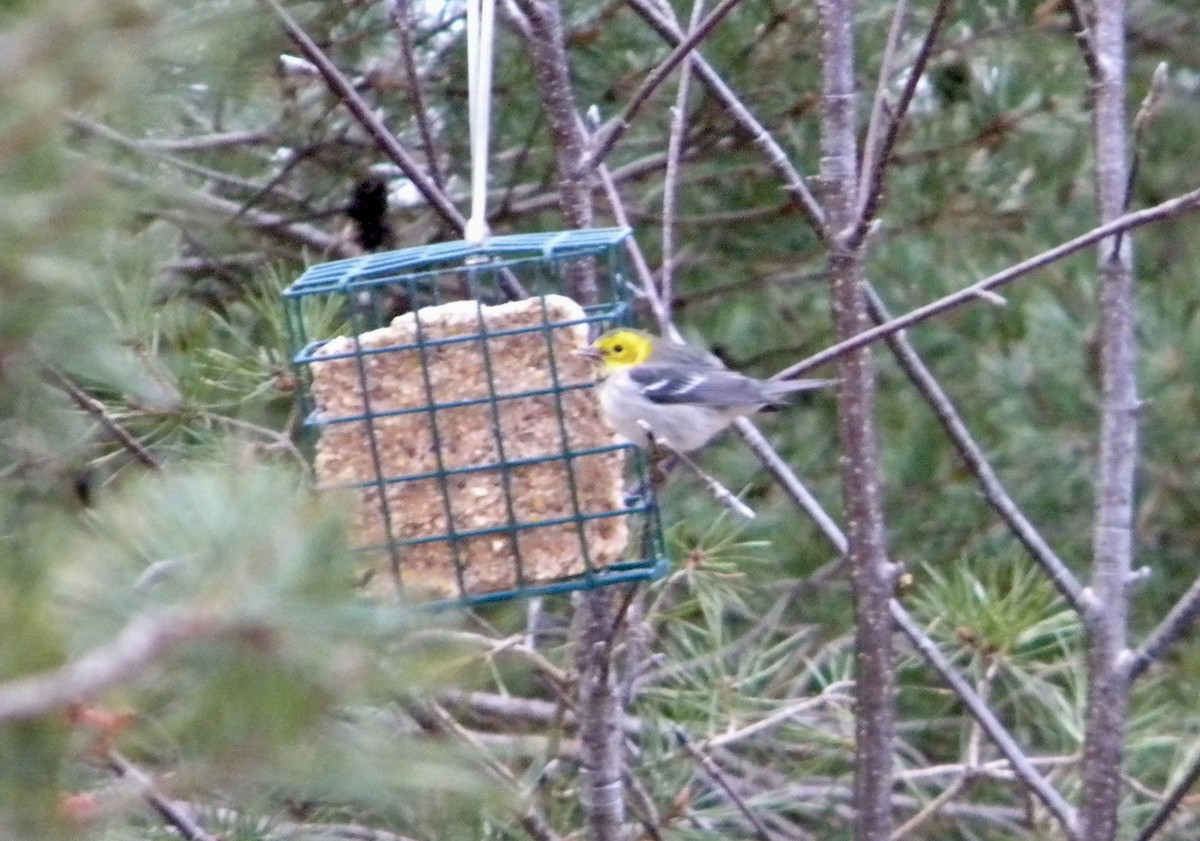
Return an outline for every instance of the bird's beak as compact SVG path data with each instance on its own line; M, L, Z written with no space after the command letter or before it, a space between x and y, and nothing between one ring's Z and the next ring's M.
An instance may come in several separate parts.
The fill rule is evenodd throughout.
M596 348L591 345L576 349L572 353L577 356L596 362L602 361L604 355Z

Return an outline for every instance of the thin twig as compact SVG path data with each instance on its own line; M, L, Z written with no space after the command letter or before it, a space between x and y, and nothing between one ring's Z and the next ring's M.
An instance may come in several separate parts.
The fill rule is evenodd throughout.
M838 343L787 368L775 375L776 379L791 379L853 351L873 343L886 336L939 315L958 306L980 300L980 291L994 289L1016 280L1116 234L1200 209L1200 189L1195 189L1151 207L1124 215L1120 217L948 295Z
M1192 788L1200 779L1200 757L1197 757L1177 783L1171 788L1154 814L1137 835L1134 841L1150 841L1165 825L1190 792Z
M358 251L347 243L314 226L297 222L280 214L254 209L247 210L242 204L216 195L186 188L178 184L164 184L161 179L155 179L114 167L98 164L92 160L92 166L100 168L116 181L137 190L147 190L169 200L175 205L183 205L207 214L214 214L225 219L239 218L247 226L286 241L291 247L304 246L326 254L342 257L356 256ZM175 215L161 211L157 214L163 218L174 219Z
M680 169L688 122L688 98L692 64L686 61L680 68L677 93L669 129L666 172L663 184L662 257L659 274L659 298L669 320L673 300L674 272L676 253L675 241ZM697 28L703 9L703 0L694 0L689 28L693 31Z
M1090 27L1087 14L1082 6L1083 0L1064 0L1064 4L1071 21L1074 36L1086 67L1089 79L1094 83L1100 78L1100 67L1092 40Z
M391 15L400 43L400 50L406 77L406 91L409 97L411 110L419 131L424 149L428 171L433 182L440 190L445 191L445 184L440 169L437 148L434 142L422 91L424 83L423 77L417 72L414 45L412 36L413 22L408 0L389 0Z
M449 200L445 194L382 122L368 103L364 101L354 86L281 5L277 0L263 0L277 16L289 38L306 58L318 69L329 88L342 102L385 154L400 168L439 216L455 230L461 232L465 226L466 218Z
M965 774L955 779L935 797L926 804L915 814L892 832L891 841L899 841L916 830L922 825L937 815L943 808L957 797L966 787L971 778Z
M732 805L745 817L752 827L754 836L761 841L774 841L774 838L762 820L726 779L724 774L714 761L695 746L681 727L676 727L674 731L677 742L698 765L707 777L721 790Z
M159 815L187 841L218 841L218 837L207 832L192 816L189 809L181 807L158 791L152 778L117 751L109 750L106 759L108 766L121 777L133 783L138 792Z
M924 71L932 54L934 46L955 0L938 0L933 16L898 101L891 111L887 128L877 150L871 149L864 150L867 157L863 164L855 231L849 241L850 245L857 246L866 236L877 214L882 197L884 176L887 170L892 152ZM878 97L884 96L885 79L881 76Z
M726 732L706 740L703 744L704 749L711 749L725 747L771 729L794 718L800 713L836 702L850 704L853 698L841 693L852 685L850 681L837 681L826 686L820 695L790 704L736 730Z
M789 197L804 216L817 236L825 239L825 221L824 210L813 195L804 178L794 166L783 148L761 122L757 120L715 69L697 52L692 52L691 60L699 80L713 97L720 103L737 126L749 136L752 142L764 155L769 165L779 176L788 191ZM669 44L676 46L682 43L684 35L677 23L665 14L671 8L665 4L661 11L649 0L628 0L630 6Z
M664 450L695 474L704 484L706 488L716 501L734 513L747 519L754 519L756 516L754 511L717 480L701 468L684 452L676 448L670 440L656 435L652 426L644 420L639 420L639 424L649 437L653 448L659 448Z
M225 132L182 138L143 139L135 142L141 148L158 152L206 152L240 146L269 144L274 143L277 139L272 131L263 129L255 129Z
M909 18L909 0L896 0L892 13L892 18L880 65L863 147L860 168L860 185L859 206L865 206L869 187L874 186L874 180L870 176L876 171L876 162L879 158L882 133L889 109L887 93L899 54L899 46Z
M1167 85L1167 63L1159 62L1152 76L1150 85L1133 121L1133 147L1126 186L1122 212L1127 212L1132 205L1134 191L1144 154L1144 147L1146 131L1160 112ZM1118 235L1114 240L1112 247L1114 255L1121 248L1122 236Z
M1199 576L1159 623L1146 637L1139 647L1125 657L1124 664L1127 680L1133 681L1139 678L1162 654L1165 650L1185 633L1192 626L1200 612L1200 578Z
M1044 778L986 703L957 671L933 640L928 636L903 605L893 599L889 605L892 619L914 646L947 683L1010 763L1014 772L1031 790L1059 822L1070 838L1078 838L1077 816L1074 810L1051 784Z
M1081 585L1076 577L1049 545L1008 494L1002 483L947 394L912 346L905 332L899 331L886 338L898 364L932 409L968 468L980 484L985 499L1044 570L1066 601L1078 611L1082 606ZM868 285L868 305L874 321L881 324L889 321L891 316L877 292Z
M674 47L672 51L646 78L632 96L621 113L607 122L593 137L585 169L592 169L605 159L631 125L632 120L679 63L687 58L721 21L741 0L721 0L709 15L684 36Z
M735 429L779 484L785 493L814 523L839 554L845 555L849 546L844 532L828 514L787 463L782 459L752 422L746 418L739 418L735 423Z
M156 470L161 468L161 460L109 415L103 404L86 393L62 373L54 368L47 368L45 373L55 386L71 398L78 407L97 420L111 438L116 441L139 462L149 468Z
M476 760L492 777L503 784L519 798L520 804L514 808L523 827L536 841L562 841L544 814L534 806L530 792L526 792L520 780L502 763L494 758L470 731L460 725L448 711L436 703L411 700L404 703L405 708L421 727L432 732L453 737L461 744L470 749Z

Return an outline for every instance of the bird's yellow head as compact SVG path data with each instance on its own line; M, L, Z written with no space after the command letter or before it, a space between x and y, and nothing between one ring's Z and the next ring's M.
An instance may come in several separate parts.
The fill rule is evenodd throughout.
M630 328L616 328L603 334L592 343L593 355L602 362L606 373L641 364L649 358L654 348L654 337L646 332Z

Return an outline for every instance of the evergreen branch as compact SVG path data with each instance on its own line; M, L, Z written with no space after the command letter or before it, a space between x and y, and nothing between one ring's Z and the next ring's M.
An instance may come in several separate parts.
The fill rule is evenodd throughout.
M926 661L935 669L1007 759L1016 775L1038 798L1058 821L1070 838L1080 838L1076 812L1038 770L976 690L958 672L937 645L899 601L893 599L888 602L892 619Z
M182 644L211 639L229 630L224 623L204 614L162 611L135 616L111 641L57 668L38 674L0 682L0 722L27 719L45 715L135 676Z
M246 208L243 204L201 191L185 188L177 184L165 186L156 180L119 168L104 166L104 170L116 181L133 190L148 190L165 199L207 214L214 214L229 220L237 219L248 227L285 240L294 247L298 245L311 248L322 253L342 257L356 256L356 252L347 243L314 226L298 222L276 213ZM177 218L172 213L158 212L162 218Z
M1004 285L1034 272L1116 234L1194 211L1200 208L1200 189L1195 189L1148 208L1126 214L959 290L837 343L777 373L775 379L791 379L906 328L930 319L964 304L980 300L981 293Z
M178 169L198 176L212 183L250 192L254 195L247 203L247 207L265 195L271 195L296 204L301 204L305 201L301 196L279 189L279 174L275 175L268 184L264 184L221 170L199 164L173 154L151 142L127 136L108 125L82 115L72 115L67 122L73 129L104 140L128 151L165 162Z
M46 368L46 375L58 389L65 393L83 411L98 421L107 434L143 465L154 470L160 469L162 465L160 459L109 415L103 404L86 393L61 372L53 368Z
M156 812L187 841L218 841L218 837L207 832L192 816L187 809L181 807L158 791L151 777L114 749L109 751L106 758L107 765L121 777L132 782L137 791Z
M728 801L746 818L753 830L753 835L761 841L774 841L774 837L767 828L760 817L749 806L727 779L717 764L694 745L682 727L675 727L674 734L677 742L696 763L703 772L723 793Z

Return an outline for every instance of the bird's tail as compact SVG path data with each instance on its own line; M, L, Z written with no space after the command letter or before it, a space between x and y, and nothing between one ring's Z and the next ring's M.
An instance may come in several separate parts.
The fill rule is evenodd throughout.
M773 403L786 402L792 395L802 392L835 386L841 381L834 379L792 379L790 380L769 380L765 381L768 396Z

